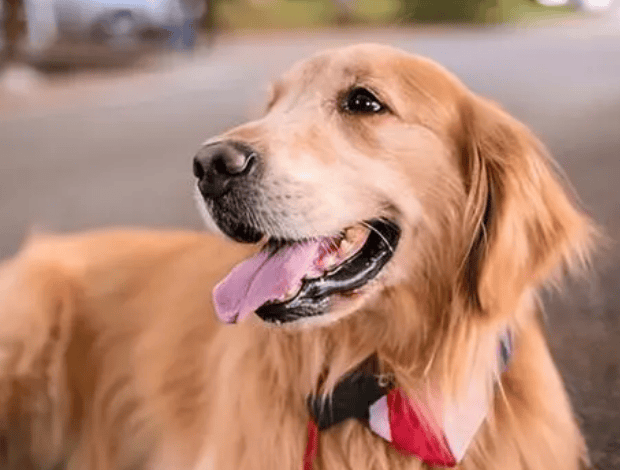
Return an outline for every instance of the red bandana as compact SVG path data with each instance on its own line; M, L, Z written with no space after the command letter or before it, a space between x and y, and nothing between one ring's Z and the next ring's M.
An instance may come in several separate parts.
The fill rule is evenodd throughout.
M464 401L458 404L439 403L441 410L439 418L429 410L437 408L430 403L435 399L422 396L412 399L401 388L394 388L388 391L379 385L376 376L366 373L363 366L344 378L335 388L329 400L325 401L310 396L309 403L311 417L308 423L306 447L303 458L303 470L313 470L313 464L318 452L319 431L350 418L356 418L366 421L371 430L389 442L401 453L417 457L429 466L454 467L463 457L472 439L485 418L490 404L482 384L471 384L465 392ZM512 334L506 333L500 340L499 353L500 372L505 369L512 351Z

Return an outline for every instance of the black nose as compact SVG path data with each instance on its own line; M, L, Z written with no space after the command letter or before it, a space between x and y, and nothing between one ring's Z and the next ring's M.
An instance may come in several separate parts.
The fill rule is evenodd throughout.
M226 193L234 182L239 181L251 173L257 163L258 155L252 148L242 143L230 141L224 141L207 145L201 149L195 157L193 163L193 173L198 179L198 186L204 198L216 198Z

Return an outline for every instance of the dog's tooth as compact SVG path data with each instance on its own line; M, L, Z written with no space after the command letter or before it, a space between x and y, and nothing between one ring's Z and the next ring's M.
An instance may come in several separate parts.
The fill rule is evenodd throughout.
M345 238L342 241L339 248L339 253L340 257L345 257L353 253L359 249L363 244L366 238L368 232L367 228L360 225L357 225L346 230L345 234L346 234Z
M334 266L337 262L337 258L336 253L331 253L322 260L322 264L324 269L328 269Z
M294 285L290 286L290 287L286 292L282 300L290 299L291 298L295 296L300 287L300 286L299 282Z
M349 229L349 233L347 234L347 238L353 243L365 238L368 232L368 228L364 226L360 225L355 225L357 226L352 227Z

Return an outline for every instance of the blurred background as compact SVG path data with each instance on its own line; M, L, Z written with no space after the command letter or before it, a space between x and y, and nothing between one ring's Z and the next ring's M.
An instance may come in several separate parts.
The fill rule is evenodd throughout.
M260 114L269 80L287 69L293 62L323 48L370 41L388 44L432 57L453 71L472 89L497 101L536 131L565 170L588 211L603 226L613 243L599 258L590 283L570 286L565 296L547 296L549 339L587 437L593 461L601 469L620 469L620 250L615 241L620 239L620 0L230 0L0 0L0 259L14 254L30 230L70 231L116 225L199 228L203 227L193 203L191 162L195 151L206 138Z

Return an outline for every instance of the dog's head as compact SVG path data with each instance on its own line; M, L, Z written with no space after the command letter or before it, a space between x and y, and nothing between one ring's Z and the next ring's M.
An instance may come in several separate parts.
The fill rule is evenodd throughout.
M570 202L541 146L528 130L494 105L471 93L455 77L433 62L383 46L363 45L325 52L299 64L274 84L266 115L207 142L193 161L201 207L208 222L238 242L262 243L260 253L236 267L215 290L216 309L223 320L233 322L252 312L273 324L314 320L328 322L381 301L381 295L405 287L437 314L447 304L489 315L506 315L513 311L524 293L549 278L554 270L586 256L591 232L589 222Z

